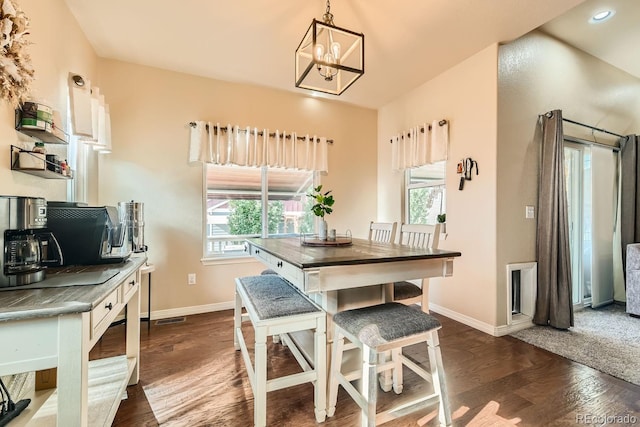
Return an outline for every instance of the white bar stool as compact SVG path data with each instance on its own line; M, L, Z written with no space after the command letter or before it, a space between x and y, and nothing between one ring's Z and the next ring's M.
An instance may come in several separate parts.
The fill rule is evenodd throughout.
M393 302L379 305L344 311L333 315L334 335L329 384L329 401L328 416L334 416L339 384L345 389L361 409L361 426L376 426L424 408L435 403L439 403L439 420L441 425L451 426L451 410L446 390L445 377L437 331L442 327L436 318L416 308ZM394 390L397 394L402 391L402 365L406 366L426 381L431 382L433 386L433 392L424 392L412 400L395 406L383 412L377 413L377 374L392 369ZM429 372L402 354L402 348L421 342L427 342L430 368ZM343 351L358 347L362 354L362 365L361 370L345 373L341 373ZM386 351L391 351L392 358L391 362L379 362L379 354ZM361 378L361 391L357 390L351 382ZM345 344L346 337L351 343Z
M326 313L312 302L297 289L278 275L268 274L264 275L236 278L235 308L234 315L234 345L236 350L241 350L254 396L254 425L260 427L266 426L266 396L268 392L309 382L314 384L314 394L315 416L317 422L323 422L326 417L326 383L327 379L326 340ZM267 380L267 352L266 343L268 336L279 335L292 352L303 372ZM313 368L307 361L287 333L314 329L314 345ZM255 370L252 364L241 328L242 322L250 320L255 331ZM247 313L242 313L243 304Z

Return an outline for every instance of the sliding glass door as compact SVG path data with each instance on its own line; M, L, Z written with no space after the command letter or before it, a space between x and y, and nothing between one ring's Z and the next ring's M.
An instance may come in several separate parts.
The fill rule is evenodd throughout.
M568 206L570 246L573 287L573 304L577 308L590 304L595 307L613 302L613 238L615 223L615 213L617 189L617 153L608 148L586 145L565 141L564 154L566 186Z
M585 175L590 173L590 159L588 153L585 153L584 146L570 143L565 141L564 152L564 159L565 181L567 196L569 227L569 240L571 259L572 285L573 304L576 309L589 303L591 284L591 260L590 229L588 225L590 221L589 209L584 209L585 203Z

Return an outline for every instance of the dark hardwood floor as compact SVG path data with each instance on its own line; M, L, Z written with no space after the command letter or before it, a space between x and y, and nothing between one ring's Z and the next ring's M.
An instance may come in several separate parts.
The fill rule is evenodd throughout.
M443 323L440 338L455 426L570 426L584 424L597 424L597 417L609 416L609 425L640 425L640 387L615 378L510 337L493 337L440 315L435 314ZM234 351L232 330L233 324L232 310L185 317L185 322L162 325L153 324L148 334L145 322L141 328L140 383L127 389L128 398L122 401L113 426L250 426L253 421L253 398L240 352ZM317 425L313 413L313 388L310 383L291 388L269 393L267 398L268 424L274 426L354 426L358 424L359 415L357 407L341 388L335 416ZM91 359L124 353L124 325L111 327L91 352ZM297 372L297 366L288 349L280 345L270 344L268 370L280 374ZM389 426L436 426L435 410L426 411L385 424ZM405 393L422 386L413 373L405 369ZM426 347L414 346L407 352L419 361L425 360ZM379 408L383 408L396 395L379 391ZM247 342L252 339L251 331L247 326Z

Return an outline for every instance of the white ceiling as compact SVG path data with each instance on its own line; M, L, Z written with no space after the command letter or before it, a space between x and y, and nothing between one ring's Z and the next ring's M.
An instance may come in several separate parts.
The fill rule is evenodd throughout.
M588 0L544 25L539 29L602 60L640 79L640 56L638 52L640 45L640 0ZM596 13L604 10L614 10L615 14L611 19L597 24L588 23L589 19Z
M640 41L613 43L595 30L579 30L585 22L584 15L599 7L597 3L618 4L618 13L612 20L599 26L611 30L619 27L625 36L632 30L637 38L640 0L588 0L580 6L583 0L426 0L334 0L331 5L335 24L365 34L365 75L339 97L329 95L325 97L375 109L407 92L495 42L508 42L538 27L578 5L573 11L544 27L546 31L579 46L583 42L588 42L590 48L580 47L639 76L638 66L628 63L635 57ZM301 93L309 92L294 87L294 51L313 18L321 19L325 9L325 0L255 0L247 1L211 0L204 2L200 0L113 0L105 1L65 0L99 56L228 81L256 84ZM622 52L627 61L615 59L616 52Z

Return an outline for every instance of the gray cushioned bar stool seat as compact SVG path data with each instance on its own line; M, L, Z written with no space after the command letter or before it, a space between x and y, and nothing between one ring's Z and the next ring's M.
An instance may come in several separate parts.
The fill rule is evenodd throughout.
M419 297L422 295L422 289L418 286L410 282L404 281L400 282L393 282L393 300L396 301Z
M271 269L265 269L259 274L264 275L277 275L278 273Z
M344 311L333 315L334 335L329 384L329 401L328 416L334 416L337 400L338 386L341 385L361 408L361 426L375 426L415 411L420 410L431 404L439 403L439 420L441 425L451 426L451 412L446 390L444 371L437 332L442 326L435 317L418 309L399 303L392 302L373 306ZM408 368L433 385L433 391L428 390L420 394L413 400L379 413L376 408L377 394L377 374L392 369L394 391L398 394L402 392L402 365ZM402 348L421 342L427 342L429 362L429 372L402 354ZM342 357L344 352L357 347L362 351L362 370L346 373L342 373ZM380 362L379 354L391 350L392 361L388 362ZM361 378L359 391L351 382ZM345 338L350 342L345 344Z
M327 377L326 342L326 313L312 302L295 287L278 275L268 274L264 275L236 278L236 291L234 317L234 345L236 350L241 350L254 396L254 426L266 426L266 396L268 392L309 382L314 385L314 397L315 417L317 422L324 422L326 415L326 381ZM267 337L279 335L290 349L303 372L267 380ZM314 333L314 352L311 366L290 338L288 333L312 329ZM255 331L254 367L251 361L242 330L243 321L250 321ZM246 313L242 311L244 305Z

